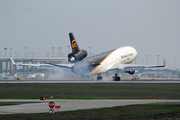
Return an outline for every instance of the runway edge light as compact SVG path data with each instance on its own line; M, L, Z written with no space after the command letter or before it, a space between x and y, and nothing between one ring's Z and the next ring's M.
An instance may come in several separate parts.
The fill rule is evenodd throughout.
M45 99L46 101L46 97L40 97L39 99L42 100L43 103Z
M152 95L152 96L155 101L156 96L157 95Z

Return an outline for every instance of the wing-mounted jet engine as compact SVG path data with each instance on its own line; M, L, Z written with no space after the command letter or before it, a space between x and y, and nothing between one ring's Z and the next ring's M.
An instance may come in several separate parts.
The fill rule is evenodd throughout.
M73 33L69 33L70 41L71 43L72 53L68 54L68 61L72 63L74 63L74 62L83 60L87 55L87 51L85 50L80 50L76 41L74 37Z

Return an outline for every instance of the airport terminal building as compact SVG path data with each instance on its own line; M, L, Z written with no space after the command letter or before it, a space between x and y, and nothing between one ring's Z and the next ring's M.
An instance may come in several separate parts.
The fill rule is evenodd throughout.
M27 64L29 63L34 64L41 63L39 64L49 63L53 63L58 64L63 63L68 60L66 59L68 58L53 57L49 58L51 57L25 57L27 58L23 57L12 57L13 60L17 63L22 63ZM10 57L0 57L0 74L4 73L2 72L8 73L8 71L11 75L16 73L17 71L17 66L13 66L12 61L11 63ZM32 71L28 71L30 70L30 67L28 66L22 66L23 72L23 74L29 74L29 72L34 73L38 72L37 71L37 67L32 66L34 67L32 67Z

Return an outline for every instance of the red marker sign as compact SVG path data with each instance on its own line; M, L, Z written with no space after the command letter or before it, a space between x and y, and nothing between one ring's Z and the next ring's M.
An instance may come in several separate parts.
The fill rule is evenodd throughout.
M50 114L54 114L54 109L52 107L49 111Z
M57 114L59 114L59 110L61 107L62 106L58 105L54 107L56 108L54 109L57 109Z
M50 101L48 105L50 108L54 108L55 104L53 101Z
M57 109L60 109L61 106L59 105L54 107Z

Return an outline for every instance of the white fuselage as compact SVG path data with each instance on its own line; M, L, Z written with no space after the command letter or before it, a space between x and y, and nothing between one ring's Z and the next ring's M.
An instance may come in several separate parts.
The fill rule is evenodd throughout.
M88 75L89 76L97 74L104 73L110 68L114 65L118 63L119 64L129 64L135 60L137 56L137 51L135 50L136 49L130 46L123 46L125 47L120 47L115 50L108 55L100 64L101 65L96 66Z

